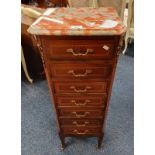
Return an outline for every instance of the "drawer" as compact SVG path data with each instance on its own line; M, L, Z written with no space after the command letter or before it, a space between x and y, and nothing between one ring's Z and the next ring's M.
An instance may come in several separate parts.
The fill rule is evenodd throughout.
M49 59L80 59L97 59L110 58L116 55L114 52L115 50L115 40L53 40L45 39L43 42L44 48L47 54Z
M96 62L89 63L85 62L71 62L67 63L55 62L51 62L49 65L51 72L53 78L64 78L79 79L96 78L106 79L111 78L113 66L113 62L100 62L102 63Z
M56 82L54 83L55 93L73 93L80 94L95 93L107 93L108 87L108 82Z
M95 96L97 95L85 96L87 95L83 96L75 96L75 95L70 96L66 95L68 96L57 96L56 98L56 102L57 106L61 108L62 107L70 107L68 106L77 107L90 107L88 106L95 107L105 107L107 98L106 99L106 95L102 95L98 96L100 95Z
M60 119L60 125L63 126L79 127L89 127L96 126L101 127L103 123L103 119Z
M62 109L58 109L58 114L59 118L103 118L104 116L104 109L102 108L99 109L95 108L92 109L88 108L60 108Z
M98 135L102 133L102 128L100 127L63 127L62 130L63 130L63 134L66 135L72 135L83 136L86 135L84 136L89 135Z

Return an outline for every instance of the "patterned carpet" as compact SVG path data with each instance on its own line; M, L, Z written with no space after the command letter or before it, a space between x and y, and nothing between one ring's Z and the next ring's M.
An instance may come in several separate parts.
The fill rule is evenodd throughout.
M35 82L34 84L29 84L23 80L21 85L22 93L22 98L21 102L22 106L22 118L21 122L22 128L21 130L22 134L22 155L133 155L134 149L134 121L133 123L134 115L134 65L134 58L127 56L120 56L119 63L118 62L116 77L114 82L112 94L110 102L110 106L107 121L105 135L102 145L101 149L96 149L97 142L97 138L88 138L84 139L74 138L67 138L66 141L68 146L63 152L60 148L60 141L57 132L56 120L53 107L51 105L47 83L45 80Z

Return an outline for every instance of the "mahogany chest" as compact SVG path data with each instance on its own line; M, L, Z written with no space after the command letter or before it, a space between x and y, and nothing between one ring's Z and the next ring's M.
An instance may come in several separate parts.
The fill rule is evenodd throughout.
M75 31L66 31L66 26L58 25L60 29L55 31L56 27L53 28L53 22L50 22L55 20L56 24L61 21L56 18L51 16L43 18L48 20L38 20L38 24L34 25L30 26L29 32L36 35L36 37L42 56L43 63L50 91L52 103L54 107L57 118L58 130L63 149L65 146L65 137L71 136L80 137L98 137L98 147L100 147L104 134L105 119L107 114L112 88L118 57L120 50L120 45L122 38L123 30L122 32L112 33L115 30L104 32L106 30L102 28L101 30L93 27L91 27L92 32L91 33L87 26L82 34L79 29ZM95 11L106 13L105 8L100 9L102 10L96 9ZM75 17L76 23L79 27L79 21ZM70 27L74 24L73 19L70 23ZM64 17L63 23L68 22ZM51 21L47 19L50 17ZM110 17L114 17L111 14ZM36 28L37 30L32 32ZM46 34L48 29L48 35ZM111 12L113 11L111 8ZM41 23L39 26L39 22ZM104 33L102 33L102 29Z

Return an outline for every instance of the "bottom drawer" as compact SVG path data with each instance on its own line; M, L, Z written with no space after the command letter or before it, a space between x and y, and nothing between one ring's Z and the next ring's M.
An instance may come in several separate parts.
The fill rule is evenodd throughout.
M100 135L102 132L102 128L100 127L63 127L62 130L63 130L63 134L65 135L69 135L82 136L87 136L96 135Z

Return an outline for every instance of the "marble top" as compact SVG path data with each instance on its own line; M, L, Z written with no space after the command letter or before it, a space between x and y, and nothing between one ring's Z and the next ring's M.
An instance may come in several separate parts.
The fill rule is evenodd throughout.
M52 8L48 9L30 26L28 30L29 33L37 35L89 35L119 35L125 32L126 31L126 27L125 26L118 15L115 9L111 7L103 7L93 8L87 7L83 7L81 8Z

